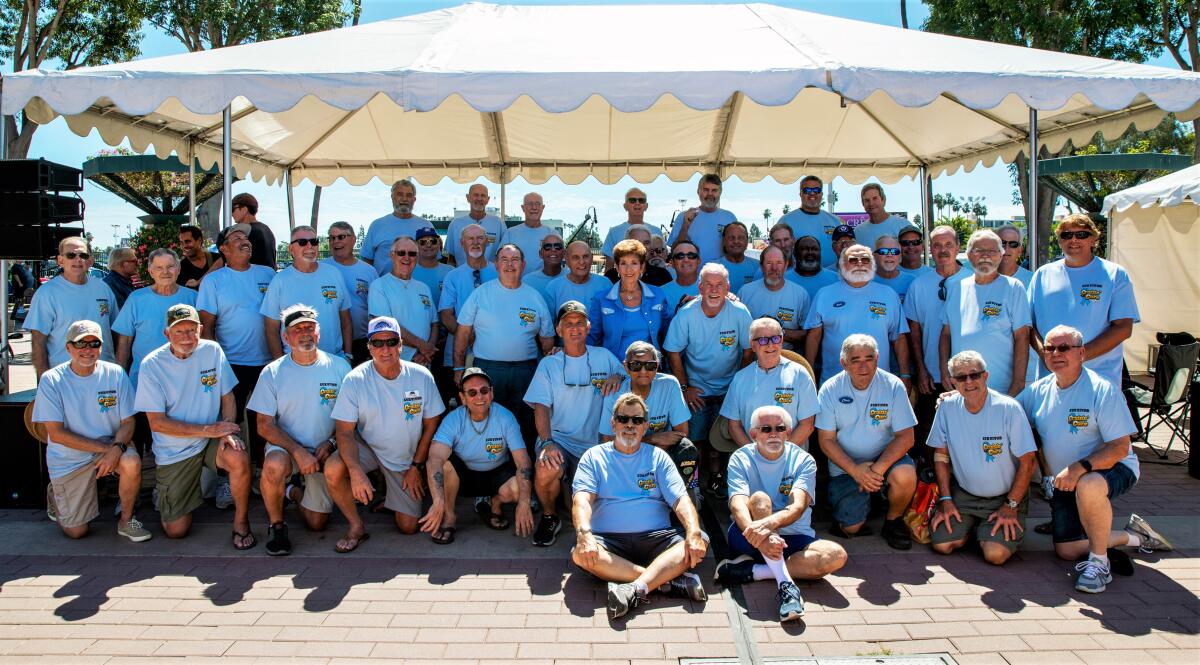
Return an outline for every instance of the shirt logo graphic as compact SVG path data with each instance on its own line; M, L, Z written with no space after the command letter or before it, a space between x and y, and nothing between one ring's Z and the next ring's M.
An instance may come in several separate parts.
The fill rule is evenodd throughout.
M987 301L981 309L981 320L988 320L998 318L1002 313L1003 309L1001 304L993 301Z
M355 293L358 295L369 295L369 287L368 283L364 280L356 279Z
M537 316L535 310L525 307L519 307L518 316L522 327L527 327L535 322Z
M321 286L321 293L326 303L332 303L337 299L338 293L336 286L328 285Z
M786 496L792 492L794 484L794 477L790 475L785 475L780 481L778 488L779 494Z
M654 472L638 473L637 486L642 490L643 494L647 495L657 488L656 478Z
M266 294L268 290L269 283L265 282L259 282L258 287L260 294Z
M845 301L837 301L832 304L832 307L836 308L840 308L845 306Z
M885 304L873 301L868 304L868 310L872 319L879 319L885 317L887 314L887 308Z
M790 390L784 389L777 389L774 395L774 400L776 404L781 406L787 404L792 404L793 400L793 394Z
M662 432L667 430L667 422L665 416L660 416L658 417L651 417L649 425L649 431L653 433Z
M420 294L419 297L422 304L426 309L431 309L432 305L430 299L425 294Z
M993 437L984 437L981 444L981 448L985 455L986 461L990 462L994 461L997 456L1000 455L1003 449L1003 438L998 436Z
M339 392L338 385L331 383L322 383L319 387L320 404L323 406L330 404L336 400Z
M608 376L603 373L593 373L591 376L590 381L597 391L601 391L606 380Z
M888 404L871 404L869 408L869 416L872 426L877 426L881 425L888 420L890 409Z
M1080 294L1081 302L1085 305L1089 305L1093 303L1097 303L1101 300L1103 293L1103 284L1085 284L1081 286Z
M843 404L852 404L854 400L849 396L843 396L838 398L838 401Z
M793 321L794 317L794 310L790 308L781 307L777 309L776 318L782 323L789 323Z
M724 330L719 332L719 344L727 349L731 349L734 345L736 341L736 330Z
M1067 415L1067 421L1070 433L1078 433L1080 429L1084 429L1089 426L1090 416L1089 410L1085 409L1070 409Z
M423 408L423 401L420 395L413 397L407 397L404 399L403 410L405 414L405 420L411 420L418 414L422 412Z
M488 438L484 444L484 449L488 456L489 460L494 460L498 458L499 454L506 448L499 438Z
M216 385L218 380L215 368L200 371L200 381L203 387L205 393L211 392Z
M118 402L116 391L104 391L97 394L97 402L101 413L105 413L116 406Z
M97 299L98 311L101 316L107 316L110 311L110 305L108 299Z

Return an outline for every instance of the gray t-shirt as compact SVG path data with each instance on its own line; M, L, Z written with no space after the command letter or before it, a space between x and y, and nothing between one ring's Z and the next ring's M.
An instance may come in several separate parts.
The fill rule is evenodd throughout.
M100 325L102 334L101 360L115 362L115 350L111 336L111 326L117 315L116 298L109 286L100 279L89 278L81 286L68 281L64 277L58 276L48 281L35 291L24 326L46 336L49 366L53 367L70 361L70 356L66 349L66 332L72 323L82 320L90 320Z
M704 313L701 299L696 299L683 306L672 320L663 345L665 351L682 353L689 383L697 387L707 396L717 396L725 394L734 374L740 367L743 351L750 348L749 330L752 319L747 307L737 302L725 301L717 315L710 317Z
M375 361L368 361L353 369L345 377L331 416L336 420L356 424L359 433L384 467L391 471L402 472L409 468L421 436L424 420L441 416L445 408L431 374L425 367L401 360L402 370L395 379L385 379L375 370Z

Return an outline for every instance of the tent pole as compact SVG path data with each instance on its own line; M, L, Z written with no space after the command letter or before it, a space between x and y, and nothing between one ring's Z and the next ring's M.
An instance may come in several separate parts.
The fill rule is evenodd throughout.
M920 199L923 233L923 261L927 266L930 256L930 251L928 239L933 226L932 211L932 180L925 165L921 165L918 170L918 179L920 190Z
M286 199L289 225L289 229L294 229L296 225L295 220L295 208L292 181L292 176L291 169L286 169L284 176L284 185L286 193Z
M0 285L0 348L8 348L9 322L9 303L7 283L10 266L10 262L6 259L0 259L0 277L6 282ZM5 355L0 361L0 395L6 395L10 393L9 386L9 358ZM0 113L0 159L7 159L8 155L7 145L6 118ZM0 103L3 98L3 79L0 75Z
M231 105L227 105L222 114L222 176L223 180L222 201L222 229L232 225L231 193L233 172L231 152L231 132L232 120Z
M189 224L193 225L197 224L196 215L196 198L195 175L195 147L194 142L189 140L188 145L188 163L189 185Z
M1029 167L1027 193L1027 217L1029 269L1033 271L1037 269L1039 261L1038 224L1037 214L1038 208L1038 170L1037 166L1038 156L1038 110L1030 106L1029 111L1029 140L1028 161Z
M502 173L501 177L500 188L500 218L505 227L507 227L506 212L506 186Z

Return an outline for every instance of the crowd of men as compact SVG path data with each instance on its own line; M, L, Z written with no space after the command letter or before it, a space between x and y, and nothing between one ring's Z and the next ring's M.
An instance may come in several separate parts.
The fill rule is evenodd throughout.
M707 596L693 570L709 548L696 511L702 499L728 504L731 520L726 538L735 557L719 562L716 575L723 585L772 580L784 622L805 611L796 579L816 579L842 568L848 556L839 541L818 538L811 520L819 496L829 503L832 533L841 540L867 536L874 505L885 514L880 536L894 549L911 549L913 537L903 518L918 486L918 466L932 470L941 491L930 529L933 550L947 554L976 539L987 562L1002 565L1022 544L1029 491L1038 472L1051 507L1055 551L1078 564L1077 590L1099 593L1111 582L1110 547L1171 548L1165 539L1135 514L1123 530L1111 532L1112 500L1136 485L1139 469L1130 441L1136 429L1120 394L1121 346L1139 315L1124 269L1094 255L1100 232L1087 216L1069 215L1055 230L1065 257L1032 273L1019 266L1023 245L1019 228L975 231L966 242L966 264L954 228L939 225L928 234L889 212L880 185L861 188L869 220L853 228L820 207L824 183L812 175L800 181L801 206L774 226L757 262L747 256L747 227L720 206L722 183L710 174L699 181L699 205L680 214L668 237L645 222L648 196L635 187L624 196L628 218L604 240L605 276L593 273L593 249L540 224L546 202L535 192L523 197L524 222L511 228L487 212L487 187L470 186L468 214L451 222L446 239L414 212L417 187L405 179L391 187L392 211L371 223L357 257L353 227L341 221L328 227L329 258L319 260L319 234L309 225L293 228L287 245L292 264L276 271L273 238L248 193L233 198L233 224L219 232L212 255L195 226L181 228L182 258L163 248L148 255L149 284L123 295L88 275L92 254L81 237L63 240L56 259L63 272L36 291L27 320L39 385L32 418L47 427L48 512L69 538L82 537L98 513L96 478L119 476L118 534L138 542L152 535L135 516L145 453L155 458L155 507L167 537L184 537L205 494L205 468L216 474L216 505L233 508L232 545L240 550L257 546L248 511L256 488L268 512L267 554L292 552L284 508L295 503L308 530L325 530L335 507L349 525L334 549L350 553L369 537L358 504L393 512L397 530L449 545L458 531L457 497L472 497L481 523L551 547L561 531L560 500L575 530L574 563L608 584L609 617L620 617L658 591L701 601ZM928 239L933 266L922 263Z

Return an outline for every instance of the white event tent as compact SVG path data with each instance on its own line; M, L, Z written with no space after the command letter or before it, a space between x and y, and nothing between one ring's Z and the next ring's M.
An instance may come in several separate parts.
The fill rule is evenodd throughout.
M1133 283L1142 321L1124 346L1126 363L1132 372L1146 371L1149 360L1149 346L1156 343L1155 333L1187 331L1200 337L1200 236L1196 232L1200 217L1200 164L1106 196L1102 209L1110 221L1110 259L1125 267Z

